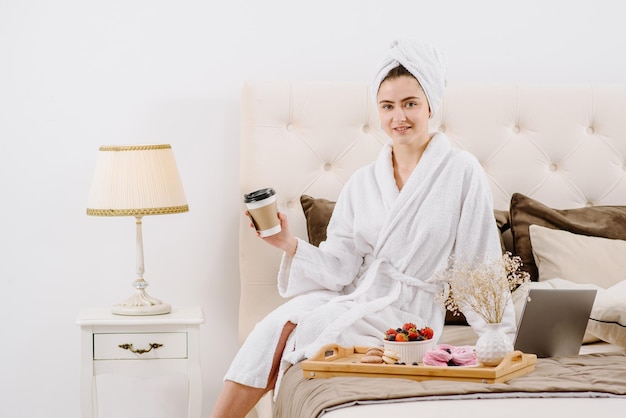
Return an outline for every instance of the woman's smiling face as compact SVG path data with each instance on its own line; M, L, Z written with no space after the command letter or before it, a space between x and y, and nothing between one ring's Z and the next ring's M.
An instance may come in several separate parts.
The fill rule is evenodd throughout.
M429 104L425 94L417 80L410 76L401 76L383 81L380 86L377 96L377 103L381 123L384 130L392 140L394 145L424 145L429 141L428 124L430 113Z

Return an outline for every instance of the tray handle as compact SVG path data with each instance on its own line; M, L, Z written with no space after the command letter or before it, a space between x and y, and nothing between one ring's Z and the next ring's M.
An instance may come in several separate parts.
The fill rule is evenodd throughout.
M523 353L519 350L515 350L512 352L508 353L495 369L508 369L514 366L519 363L521 364L524 360Z
M333 343L324 346L312 357L308 360L317 361L331 361L337 358L343 357L347 355L348 351L346 348Z

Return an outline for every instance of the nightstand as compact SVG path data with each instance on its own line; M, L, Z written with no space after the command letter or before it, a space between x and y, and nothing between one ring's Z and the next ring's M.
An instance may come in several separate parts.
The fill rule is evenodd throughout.
M113 315L110 308L95 308L81 311L76 322L81 328L81 417L86 418L97 418L98 412L96 378L98 374L110 373L133 377L147 378L162 375L169 372L182 372L188 376L188 418L200 418L202 407L202 382L200 362L199 326L205 321L200 307L190 308L173 309L171 313L162 315L136 316Z

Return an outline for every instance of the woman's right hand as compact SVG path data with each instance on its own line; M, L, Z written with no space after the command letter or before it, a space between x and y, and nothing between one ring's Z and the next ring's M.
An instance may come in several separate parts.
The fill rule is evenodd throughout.
M273 235L265 237L261 237L264 241L271 245L284 251L288 256L294 256L297 249L297 240L290 232L287 216L278 211L277 215L280 221L281 231ZM260 237L260 233L256 229L253 223L250 221L250 227L255 231L256 235ZM249 212L246 210L245 215L250 218Z

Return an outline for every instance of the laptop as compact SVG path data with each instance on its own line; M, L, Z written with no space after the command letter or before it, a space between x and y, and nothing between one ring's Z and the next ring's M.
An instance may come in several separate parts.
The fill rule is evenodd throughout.
M551 357L577 355L580 349L597 291L593 289L530 289L518 324L518 328L514 344L514 348L525 353L533 353L540 357Z

